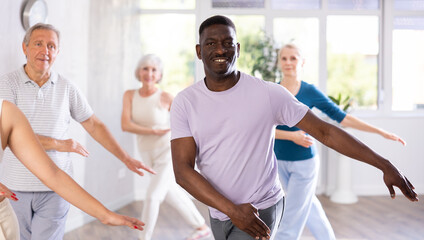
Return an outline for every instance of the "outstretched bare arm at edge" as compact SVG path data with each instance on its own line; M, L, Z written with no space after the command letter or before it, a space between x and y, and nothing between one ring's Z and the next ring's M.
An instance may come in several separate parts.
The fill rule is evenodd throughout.
M109 210L77 184L72 178L59 168L47 155L33 131L28 121L22 112L12 103L4 101L3 104L0 122L2 143L2 148L9 146L11 150L22 163L27 168L47 186L69 202L90 215L100 220L102 223L110 225L125 225L131 228L142 230L144 225L140 220L115 213ZM7 197L14 201L18 201L15 194L3 186L5 185L0 185L1 191L0 198Z

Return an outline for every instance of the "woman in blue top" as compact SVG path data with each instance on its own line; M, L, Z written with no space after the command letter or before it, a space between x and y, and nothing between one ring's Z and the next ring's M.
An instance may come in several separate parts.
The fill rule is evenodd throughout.
M305 224L316 239L335 239L334 232L315 193L317 178L319 167L319 160L315 150L315 145L312 138L304 132L296 127L290 128L286 126L277 126L275 139L276 138L274 150L278 160L278 164L280 179L286 194L286 203L283 218L277 233L276 239L288 239L292 240L299 239L302 233ZM304 64L304 60L298 47L292 44L287 44L281 48L279 55L280 66L283 74L283 78L280 84L290 91L298 100L306 105L310 108L316 107L327 115L332 119L338 122L344 127L349 127L364 131L378 134L388 139L401 142L405 146L404 140L394 134L390 133L366 123L351 115L345 113L325 95L313 85L307 83L301 80L300 72Z

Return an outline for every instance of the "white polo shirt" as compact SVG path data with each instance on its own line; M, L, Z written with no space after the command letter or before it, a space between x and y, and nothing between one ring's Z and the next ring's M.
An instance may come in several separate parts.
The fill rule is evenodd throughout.
M57 73L52 71L50 79L42 86L40 87L26 75L23 66L21 68L13 72L0 77L0 98L11 102L18 106L28 119L35 133L41 135L51 137L57 139L68 139L68 131L71 118L78 122L83 122L93 115L93 111L85 98L80 91L73 83ZM12 190L19 191L52 191L46 186L16 159L8 147L4 153L2 172L0 176L0 181ZM69 157L70 153L54 151L52 150L47 152L51 159L56 163L59 168L72 176L72 163Z

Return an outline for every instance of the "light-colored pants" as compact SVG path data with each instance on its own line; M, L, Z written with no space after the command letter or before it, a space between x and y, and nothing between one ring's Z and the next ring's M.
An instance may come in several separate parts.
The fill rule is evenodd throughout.
M315 193L320 162L318 156L311 159L299 161L284 161L278 160L278 166L280 179L286 195L286 203L284 215L278 231L276 239L280 239L295 240L299 239L303 231L305 224L317 240L331 240L335 239L335 234L325 213Z
M255 239L245 232L236 227L230 220L223 221L210 217L211 226L215 240L253 240ZM266 209L258 210L260 219L270 228L271 232L271 236L270 240L281 240L275 236L277 229L281 221L284 209L284 198L278 202L274 205Z
M5 199L0 202L0 240L19 240L19 226L17 218L9 201L6 197Z
M14 191L19 201L13 202L11 203L18 219L19 223L21 240L62 240L64 235L66 219L70 207L69 203L54 192L50 191L46 192L26 192Z
M146 152L141 152L140 154L145 164L152 167L156 172L158 174L151 175L151 179L143 206L141 220L146 224L140 234L140 239L145 240L150 240L158 217L160 204L164 201L166 202L179 212L186 222L187 222L194 228L198 228L205 224L205 220L201 215L192 201L186 193L175 181L172 164L170 147L169 145L165 147L156 149Z

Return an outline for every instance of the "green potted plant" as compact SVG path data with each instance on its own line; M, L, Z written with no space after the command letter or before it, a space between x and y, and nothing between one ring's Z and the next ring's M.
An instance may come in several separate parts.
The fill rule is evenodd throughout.
M265 35L265 33L259 34L260 37L247 39L246 43L246 47L252 54L251 58L253 63L251 67L251 74L266 81L274 82L278 79L279 75L278 66L278 51L279 49L275 46L274 41L271 37Z
M352 99L349 95L345 97L342 97L342 95L340 92L337 97L329 96L328 97L337 105L345 112L350 112L352 109Z

